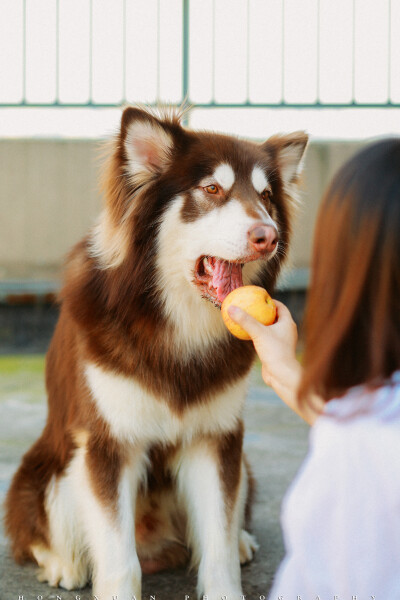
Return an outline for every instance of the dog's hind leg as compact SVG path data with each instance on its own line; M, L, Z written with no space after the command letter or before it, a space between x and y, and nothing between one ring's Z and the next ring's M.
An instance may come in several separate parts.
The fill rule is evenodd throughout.
M84 587L88 581L89 577L88 561L85 548L82 525L80 521L74 487L75 465L78 458L73 458L65 474L58 478L54 476L49 483L46 493L45 506L48 522L48 528L49 546L41 544L32 544L31 551L40 568L38 575L39 581L46 581L52 586L59 586L69 590Z
M21 464L14 477L6 498L5 509L5 529L12 542L12 552L18 563L33 559L40 567L38 577L40 581L46 581L53 586L61 586L67 589L79 588L85 585L89 577L80 524L73 483L75 458L71 447L65 439L59 444L66 451L63 460L55 449L49 450L47 430L24 456Z
M74 434L76 447L68 465L62 474L51 478L47 487L44 500L44 510L46 514L48 531L47 536L47 544L35 543L31 545L31 551L40 568L38 575L39 581L46 581L52 586L59 586L69 590L84 587L89 580L91 575L85 537L85 529L81 504L81 496L85 494L85 488L89 484L81 480L81 472L85 454L88 435L85 431L81 431Z
M207 596L209 600L215 600L225 596L232 600L240 600L242 595L239 551L240 533L243 522L247 485L244 485L246 474L242 457L243 426L240 424L237 431L220 437L202 439L181 454L177 471L178 487L187 508L189 542L192 548L194 560L199 564L198 581L198 594Z

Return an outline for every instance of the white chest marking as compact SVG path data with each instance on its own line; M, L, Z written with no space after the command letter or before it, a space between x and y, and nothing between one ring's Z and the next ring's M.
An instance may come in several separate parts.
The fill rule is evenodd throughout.
M268 183L267 177L266 176L263 170L259 166L255 166L252 172L251 179L253 186L257 192L261 194L262 191L267 187Z
M172 411L163 398L157 398L145 390L134 380L103 369L92 364L87 364L85 372L91 394L102 417L108 424L113 435L120 440L128 443L149 445L156 442L167 443L189 442L199 435L218 434L234 430L242 414L247 388L247 376L207 401L186 409L180 417Z

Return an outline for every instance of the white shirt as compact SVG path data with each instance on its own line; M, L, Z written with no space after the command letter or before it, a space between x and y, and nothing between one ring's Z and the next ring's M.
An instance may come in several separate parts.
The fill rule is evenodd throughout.
M362 387L353 388L342 398L328 402L324 412L311 428L309 453L283 501L282 514L282 526L286 551L286 556L278 571L269 599L308 600L351 600L354 595L359 600L395 600L400 598L400 370L392 376L389 384L371 392Z

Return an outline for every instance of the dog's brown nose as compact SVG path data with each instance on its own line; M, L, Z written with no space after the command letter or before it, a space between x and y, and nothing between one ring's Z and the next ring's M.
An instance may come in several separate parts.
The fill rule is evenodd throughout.
M275 248L278 242L278 233L275 227L269 225L265 225L260 223L254 225L249 229L248 234L248 239L250 247L258 252L263 253L267 253L272 252Z

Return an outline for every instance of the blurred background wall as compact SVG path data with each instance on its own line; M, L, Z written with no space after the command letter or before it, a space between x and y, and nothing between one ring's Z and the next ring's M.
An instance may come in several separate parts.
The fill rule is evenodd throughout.
M15 140L0 140L0 212L6 219L0 240L0 277L3 281L12 280L59 280L64 258L67 252L87 231L94 223L101 209L102 201L98 180L101 162L99 158L102 143L91 140ZM295 270L309 268L314 223L321 195L332 175L343 161L361 146L362 142L311 142L306 157L302 187L302 204L296 217L290 263Z

